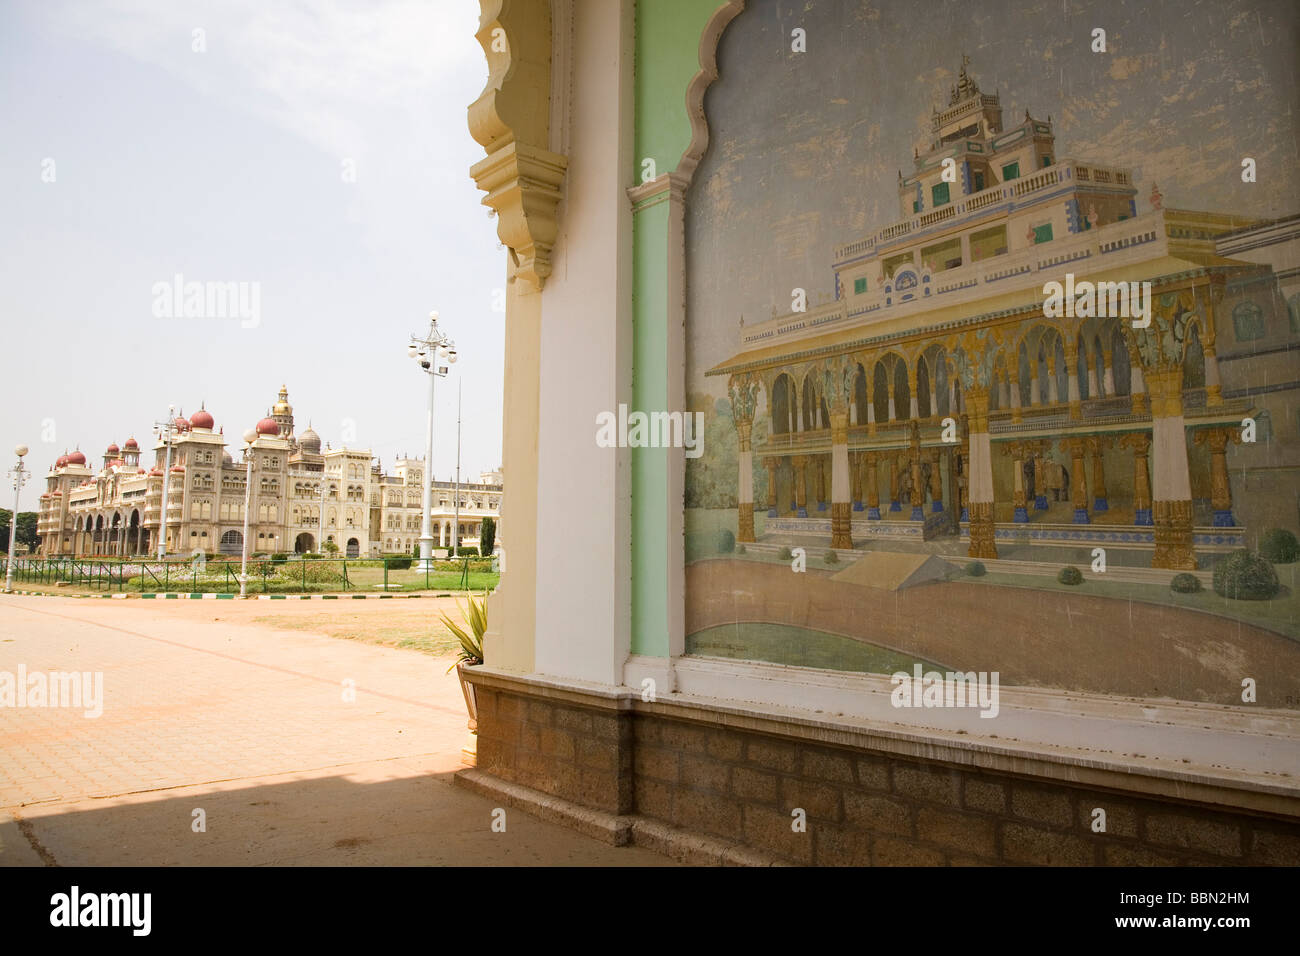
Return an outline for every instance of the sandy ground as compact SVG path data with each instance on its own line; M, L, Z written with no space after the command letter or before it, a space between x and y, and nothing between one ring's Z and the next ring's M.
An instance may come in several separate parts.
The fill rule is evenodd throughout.
M860 639L928 659L957 670L998 671L1005 685L1039 686L1126 696L1240 704L1243 678L1255 678L1260 707L1300 707L1300 643L1270 631L1187 609L1077 594L998 587L957 581L932 583L893 592L831 580L832 573L812 568L796 576L787 565L712 559L691 564L687 570L687 633L738 621L785 623Z
M506 807L504 832L493 831L494 803L451 785L467 736L463 697L448 658L388 645L424 636L440 607L455 608L451 599L369 602L340 607L333 602L155 602L6 596L0 598L0 672L84 671L103 674L102 715L87 718L84 707L0 707L0 865L280 865L284 864L667 865L672 861L640 848L614 848Z

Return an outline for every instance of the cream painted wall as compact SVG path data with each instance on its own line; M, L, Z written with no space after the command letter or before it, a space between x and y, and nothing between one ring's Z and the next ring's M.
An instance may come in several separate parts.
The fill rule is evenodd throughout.
M557 62L555 81L571 89L571 109L561 124L569 161L552 273L542 293L541 362L539 401L537 564L535 669L538 673L619 685L630 641L630 478L628 450L599 448L595 441L596 415L631 400L631 213L625 190L632 185L632 118L633 6L631 0L573 0L571 21L557 16L557 30L573 29L569 37L557 39L556 50L569 50L571 74Z

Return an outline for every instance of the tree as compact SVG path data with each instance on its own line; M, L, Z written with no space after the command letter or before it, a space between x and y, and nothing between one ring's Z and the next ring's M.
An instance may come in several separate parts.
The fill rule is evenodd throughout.
M338 544L331 540L326 540L322 546L322 551L332 555L338 553L339 549Z
M480 545L480 554L486 556L490 556L493 552L495 544L495 537L496 527L495 520L490 517L484 517L481 524Z
M18 519L17 544L26 546L29 551L34 551L39 544L39 538L36 532L38 514L34 512L19 512ZM0 509L0 549L7 554L9 541L12 513L6 509Z

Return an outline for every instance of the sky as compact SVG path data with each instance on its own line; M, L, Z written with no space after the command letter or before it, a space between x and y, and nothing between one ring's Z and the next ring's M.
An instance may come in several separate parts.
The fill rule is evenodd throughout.
M1151 185L1159 184L1165 206L1267 218L1300 214L1300 4L1286 0L935 0L918 20L914 0L849 0L809 3L751 0L722 36L718 54L720 76L705 96L711 141L688 196L688 390L725 395L726 377L704 379L703 371L739 350L739 318L753 324L790 311L792 287L805 288L811 304L834 296L833 250L900 219L898 172L911 173L913 149L932 140L931 110L945 106L965 53L982 92L1000 94L1006 128L1022 122L1025 111L1054 124L1056 157L1132 169L1140 214L1149 211ZM1256 182L1242 182L1242 157L1257 161ZM805 29L806 53L791 52L791 30ZM1094 51L1094 30L1105 30L1106 51Z
M388 470L397 454L424 455L428 379L405 354L411 332L426 332L434 308L460 359L437 385L433 474L448 479L456 466L456 392L463 387L462 477L500 465L504 311L493 311L504 286L504 251L467 170L483 153L467 132L466 108L482 91L488 69L476 40L477 4L447 0L221 0L5 0L0 7L0 309L3 320L5 398L0 407L0 451L8 469L16 443L30 445L28 465L41 477L64 450L79 446L96 465L110 441L144 440L173 403L188 416L205 403L239 458L239 436L265 413L286 384L300 433L310 423L327 444L372 449ZM179 274L185 283L242 283L247 308L168 309L166 292ZM35 510L30 484L21 510Z

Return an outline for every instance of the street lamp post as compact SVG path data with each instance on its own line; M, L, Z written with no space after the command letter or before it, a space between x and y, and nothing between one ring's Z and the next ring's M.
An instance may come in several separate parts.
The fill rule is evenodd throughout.
M157 561L164 562L166 550L166 530L169 500L169 485L171 466L172 436L175 430L175 406L170 404L167 421L163 422L155 422L154 432L161 438L165 446L165 459L157 552Z
M252 472L254 459L253 444L259 434L255 430L249 429L244 432L246 468L246 489L244 505L244 510L240 583L240 598L246 598L247 569L249 534L249 516L251 509L251 490Z
M422 528L420 539L420 570L427 571L432 570L433 537L431 523L433 428L435 385L437 378L447 376L450 365L458 359L454 341L438 328L439 314L434 310L430 315L430 329L426 336L411 335L408 347L408 356L418 361L420 366L430 377L428 398L425 463L422 478L423 487ZM438 365L440 359L447 361L448 365Z
M20 444L14 450L17 456L17 463L9 470L13 476L14 492L14 507L11 515L9 541L4 591L8 594L12 592L13 569L16 551L16 542L18 527L19 502L21 489L29 474L24 465L23 458L29 451L28 446Z

